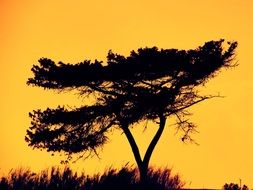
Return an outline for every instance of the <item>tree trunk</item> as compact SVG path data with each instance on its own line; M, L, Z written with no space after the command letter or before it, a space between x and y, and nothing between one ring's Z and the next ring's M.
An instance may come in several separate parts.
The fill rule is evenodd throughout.
M155 147L157 144L160 138L165 127L166 119L164 116L160 116L160 121L159 128L150 143L145 154L144 158L142 162L142 166L140 172L140 178L142 186L144 186L148 184L147 181L148 168L151 157Z
M142 160L140 154L139 149L131 132L128 127L129 126L122 126L123 131L126 136L131 147L132 151L134 155L135 160L137 164L139 171L141 167L142 169Z
M161 136L164 129L166 120L165 116L161 115L160 118L160 122L159 127L155 135L151 141L148 147L144 157L142 161L139 150L134 138L131 132L128 127L129 126L122 126L122 128L128 140L135 158L138 168L139 169L141 190L144 190L148 183L147 178L148 168L152 153L153 153L154 149L158 142Z

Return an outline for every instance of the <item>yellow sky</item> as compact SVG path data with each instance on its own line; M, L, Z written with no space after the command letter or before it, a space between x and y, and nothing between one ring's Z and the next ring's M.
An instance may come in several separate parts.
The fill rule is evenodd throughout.
M21 0L0 0L0 86L1 90L0 109L0 174L19 166L30 167L35 170L39 170L49 166L59 164L60 158L43 151L33 150L27 146L24 140L25 133L29 126L28 112L40 108L53 107L64 104L71 105L79 105L83 102L73 94L59 94L38 88L28 87L26 83L27 78L31 76L31 67L42 57L47 57L57 61L76 63L85 59L96 59L105 60L108 50L127 55L130 50L148 46L157 46L161 48L175 48L184 49L195 48L207 41L223 38L238 41L237 59L240 65L235 69L224 71L204 88L203 92L225 95L225 98L210 100L194 107L192 121L198 124L200 133L193 136L200 145L184 144L179 140L180 136L176 135L173 126L168 125L152 157L151 164L157 166L165 166L172 167L174 173L179 173L187 183L186 187L220 187L226 182L239 182L239 178L249 186L253 188L253 141L252 112L253 102L252 98L253 92L252 58L253 30L253 0L194 0L190 1L182 0L175 1L165 0L133 0L121 1L117 0L97 1L77 0L73 1L61 0ZM111 165L118 167L123 165L129 161L134 165L134 160L129 146L124 136L119 132L115 132L111 139L110 143L106 145L100 155L101 159L94 158L79 162L72 167L83 169L89 173L100 171ZM143 152L156 127L151 125L151 129L143 133L141 127L134 132Z

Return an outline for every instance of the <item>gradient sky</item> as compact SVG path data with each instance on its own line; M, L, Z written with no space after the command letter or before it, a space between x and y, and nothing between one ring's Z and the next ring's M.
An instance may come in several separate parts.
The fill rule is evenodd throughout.
M151 166L167 166L173 168L173 173L179 173L186 182L186 187L196 187L219 188L226 182L239 182L239 178L250 187L253 187L253 129L252 125L253 93L252 57L253 31L253 0L180 0L176 1L168 0L133 0L121 1L117 0L97 1L77 0L73 1L61 0L0 0L0 87L1 91L0 108L0 175L12 168L23 167L29 167L33 170L37 171L53 165L58 165L62 157L52 156L48 152L30 149L24 140L25 135L30 123L28 113L34 109L50 107L65 104L71 106L82 104L82 99L77 97L74 93L64 94L27 86L26 81L32 74L30 70L40 57L45 57L64 62L76 63L86 59L93 59L105 60L108 50L112 50L124 55L128 55L130 50L146 46L151 47L189 49L195 48L210 40L217 40L221 38L238 41L237 60L240 65L236 68L231 70L224 70L201 90L208 94L222 94L225 98L212 99L195 106L191 110L194 115L190 118L198 125L199 133L193 136L200 145L182 143L179 135L175 135L175 128L171 125L173 120L168 120L167 127L152 157ZM100 172L112 165L119 167L127 163L135 164L130 148L125 137L119 131L113 133L110 143L106 145L100 155L100 159L95 157L72 165L74 169L83 170L88 173ZM134 133L143 153L157 126L152 126L146 132L141 125Z

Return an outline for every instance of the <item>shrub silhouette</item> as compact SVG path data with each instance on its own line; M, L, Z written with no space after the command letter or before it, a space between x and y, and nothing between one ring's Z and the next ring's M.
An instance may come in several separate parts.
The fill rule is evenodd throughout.
M52 167L51 169L43 170L37 174L32 172L28 169L20 169L12 170L9 175L1 178L0 181L0 190L108 190L106 189L115 190L138 190L140 187L138 170L135 168L125 166L119 170L111 168L107 169L103 174L97 174L90 176L83 173L79 175L67 167L63 169ZM171 170L167 168L159 169L149 168L148 173L148 183L145 188L148 190L163 190L178 189L182 188L184 184L178 175L172 176L171 174Z
M249 190L249 188L245 185L244 184L242 188L240 188L238 184L234 183L228 183L230 184L226 183L223 187L223 190Z

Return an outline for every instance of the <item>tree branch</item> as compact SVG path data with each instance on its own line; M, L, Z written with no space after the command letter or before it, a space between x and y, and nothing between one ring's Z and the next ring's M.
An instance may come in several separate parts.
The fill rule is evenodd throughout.
M179 107L181 106L177 106L180 108L178 108L174 110L174 109L171 111L167 111L168 115L167 113L166 116L169 116L179 112L194 105L203 101L207 99L209 99L217 97L222 97L218 95L219 96L204 96L202 97L198 100L192 102L186 105Z
M142 160L140 154L139 149L131 132L128 127L129 126L123 126L122 124L122 129L127 138L128 141L131 147L132 151L134 155L134 157L139 168L142 168Z
M161 136L165 126L166 120L165 116L160 116L160 121L159 128L156 133L149 145L145 154L143 161L143 166L146 170L147 169L152 153L159 140Z

